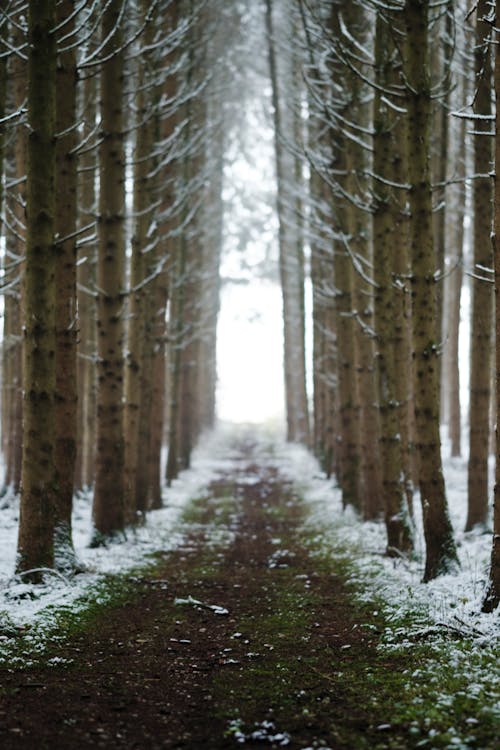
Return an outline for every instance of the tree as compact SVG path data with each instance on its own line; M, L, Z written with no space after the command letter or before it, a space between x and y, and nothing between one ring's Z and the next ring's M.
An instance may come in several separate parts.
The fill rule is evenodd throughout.
M93 143L96 133L96 107L98 76L92 71L84 75L80 90L78 119L81 124L81 142L84 146L79 156L78 185L78 221L79 229L83 236L78 249L77 283L79 327L77 372L78 398L77 454L75 474L75 485L77 490L91 487L94 479L95 440L96 424L96 351L97 347L96 312L96 277L97 251L95 238L97 164L97 145Z
M56 482L54 454L55 448L56 340L55 322L56 294L56 249L54 241L55 216L56 80L56 41L54 31L56 23L56 0L31 0L28 9L28 119L30 130L28 142L27 207L27 230L24 314L24 431L21 496L17 569L36 579L40 579L40 569L53 566L54 556L54 505Z
M22 112L25 101L27 86L27 64L22 55L12 55L8 61L8 90L15 110L18 114L17 126L10 131L6 150L7 162L5 171L9 186L6 192L4 224L6 230L4 271L6 280L5 292L3 355L3 438L6 466L6 485L11 487L17 493L20 487L22 458L22 406L23 402L22 387L23 374L22 331L23 261L25 252L26 234L25 224L27 137L26 116ZM10 43L17 49L24 51L26 43L26 21L24 13L16 12L6 17L4 27L6 35L11 30Z
M148 504L149 446L148 433L140 435L141 412L149 426L151 420L152 360L149 310L156 301L152 287L155 273L157 239L153 217L155 194L155 187L152 172L156 124L154 116L156 87L154 81L154 71L151 48L154 41L154 20L149 15L149 2L142 2L140 23L145 27L142 33L144 48L138 56L138 70L136 104L137 120L134 159L134 230L132 241L130 268L130 287L124 396L125 412L124 416L125 458L125 498L127 522L135 523L144 516Z
M309 423L306 386L305 363L304 296L304 269L303 246L295 240L296 227L293 214L293 198L289 187L294 177L294 161L286 151L286 141L290 142L293 132L293 122L287 122L286 113L287 109L281 100L280 81L275 48L276 42L273 20L273 6L271 0L266 0L266 23L274 121L277 193L277 211L279 226L279 235L280 273L283 301L285 391L287 428L287 440L309 443ZM287 92L288 98L298 95L295 91Z
M72 0L60 0L57 9L57 18L59 33L64 33L64 49L58 52L56 111L57 142L56 147L56 211L55 218L57 265L56 270L56 355L55 464L57 487L55 507L55 550L57 566L65 570L74 569L76 563L72 539L71 521L76 459L77 412L77 332L78 328L76 288L77 228L77 159L75 150L77 145L76 116L77 72L74 32L75 18Z
M432 227L432 203L429 167L429 146L431 103L431 87L428 63L428 29L430 4L428 0L405 0L404 17L406 34L404 75L406 80L406 96L408 123L408 160L411 254L411 274L410 283L413 311L413 337L414 387L416 429L416 445L419 461L419 483L423 513L426 546L425 581L456 569L458 562L451 524L449 520L441 461L439 426L439 348L436 341L436 291L435 258Z
M494 194L493 231L493 252L495 285L494 289L495 299L495 308L496 378L495 382L496 392L496 461L493 510L493 531L491 561L487 590L483 603L483 611L492 612L500 603L500 246L499 242L500 234L500 47L497 42L493 48L495 52L494 77L494 85L496 109L495 120L495 150L494 155L495 161Z
M379 380L379 406L381 426L381 452L384 510L389 554L399 554L412 548L411 531L404 482L401 430L405 401L400 399L397 386L396 351L399 344L398 331L402 324L397 288L394 282L396 257L401 251L406 238L399 233L398 216L402 212L401 200L398 195L405 189L397 180L397 162L400 158L396 135L402 118L388 98L398 91L398 67L394 40L395 16L386 9L377 11L375 49L375 94L373 138L374 201L373 216L375 323Z
M95 483L93 510L93 520L95 528L94 543L100 543L103 537L120 532L124 526L124 475L123 388L124 364L123 358L124 336L124 277L125 247L124 243L125 175L123 92L124 88L123 0L110 0L102 14L101 117L101 143L99 151L100 186L98 228L99 242L97 276L98 309L97 318L98 341L97 382L97 421Z
M491 87L492 68L490 46L490 24L487 18L490 8L490 0L478 0L477 9L475 59L476 89L474 99L475 128L474 145L474 169L476 176L473 187L474 223L474 265L472 283L471 351L469 429L468 502L467 531L476 526L486 526L488 514L488 466L489 444L489 418L492 350L491 342L493 293L492 285L485 280L486 270L492 267L492 253L490 237L492 216L492 187L489 175L491 167L492 143L489 133L492 114Z

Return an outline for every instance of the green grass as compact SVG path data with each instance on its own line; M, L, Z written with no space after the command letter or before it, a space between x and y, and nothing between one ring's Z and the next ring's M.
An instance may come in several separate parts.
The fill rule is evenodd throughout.
M353 621L373 637L374 649L351 648L342 659L328 646L314 643L315 622L328 606L324 586L305 588L297 567L262 569L262 598L255 608L237 621L237 629L249 637L250 644L234 643L234 652L243 668L226 666L217 672L213 682L214 708L230 735L248 735L265 721L272 721L277 731L286 731L294 738L308 735L308 745L381 750L405 750L409 748L494 750L500 721L498 652L487 643L481 649L471 638L441 636L426 627L425 613L416 607L395 617L394 610L375 593L376 567L361 573L353 561L356 551L343 543L331 549L316 528L302 529L300 540L287 531L287 519L297 518L297 510L283 503L266 509L265 498L261 516L279 521L280 548L301 551L304 546L309 554L308 571L315 570L323 580L343 579L346 593L335 605L345 607ZM48 660L59 651L62 644L95 627L101 617L140 595L141 587L132 578L152 575L165 564L165 553L150 556L145 567L99 580L93 590L68 607L49 608L38 624L19 634L0 642L0 669L24 668ZM182 521L188 526L199 525L208 539L233 521L242 508L231 484L216 501L200 497L187 508ZM216 581L222 572L219 554L224 547L224 534L219 542L205 545L195 564L188 564L178 575L187 583ZM418 629L424 632L418 640L407 636ZM360 586L363 590L363 602L355 597ZM172 605L172 623L180 612Z

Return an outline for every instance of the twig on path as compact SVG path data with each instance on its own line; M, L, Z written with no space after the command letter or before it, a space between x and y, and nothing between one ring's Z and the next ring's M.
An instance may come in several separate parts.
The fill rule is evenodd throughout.
M193 598L194 597L190 596L186 598L177 598L173 601L175 605L183 605L187 604L204 608L211 610L214 614L221 615L229 615L229 610L219 605L212 605L205 603Z

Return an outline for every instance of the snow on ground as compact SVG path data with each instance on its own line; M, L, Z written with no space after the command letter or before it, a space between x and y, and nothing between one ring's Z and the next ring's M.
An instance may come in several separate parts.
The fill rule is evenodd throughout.
M380 522L361 522L352 509L342 510L341 495L334 478L327 480L313 457L301 447L282 444L278 451L278 459L282 472L294 482L311 509L310 523L323 530L325 544L332 548L344 548L349 556L354 555L355 569L351 577L358 586L360 598L371 601L374 592L385 602L386 611L392 612L394 616L421 612L421 626L427 628L433 624L451 632L456 629L487 644L500 637L500 610L489 614L480 613L486 586L491 552L491 533L463 532L467 510L467 461L463 458L443 458L447 495L461 567L457 574L442 576L428 583L422 583L425 553L423 542L422 519L418 493L414 497L416 554L414 560L389 558L383 555L386 545L385 525ZM393 633L394 638L400 639L400 633Z
M48 629L54 608L72 606L106 575L136 568L156 550L173 549L183 541L179 521L182 511L190 499L203 496L209 483L224 472L240 470L245 464L241 454L234 446L235 435L256 442L256 462L278 464L283 474L295 483L298 493L308 503L311 513L310 524L321 531L321 542L332 549L342 547L354 561L352 576L361 598L372 601L374 589L396 621L405 611L415 614L423 629L432 624L451 629L457 628L482 643L490 643L500 635L500 611L487 615L479 613L487 576L491 544L491 534L463 533L466 509L466 461L462 459L445 460L445 471L449 504L459 546L461 570L457 575L448 575L426 584L421 583L423 564L422 542L418 543L416 560L391 559L384 557L385 531L382 523L361 523L352 511L342 511L340 493L333 479L327 481L313 456L299 446L286 444L274 430L256 432L256 427L225 426L204 440L193 456L193 468L187 471L164 492L165 508L150 513L146 525L128 533L127 539L96 550L88 547L91 528L90 511L91 497L82 495L77 498L74 516L74 538L77 555L88 570L68 581L54 574L48 575L44 586L35 588L13 576L16 548L18 507L17 500L7 496L0 500L0 639L2 639L2 623L18 628L41 620ZM406 636L396 629L386 634L386 642L400 640ZM421 517L417 514L417 539L422 540Z
M184 540L178 523L183 510L191 499L202 497L207 491L208 485L226 468L234 468L234 462L225 458L215 459L217 439L215 436L194 453L193 468L184 472L164 493L165 508L149 513L146 525L128 531L123 539L100 548L92 549L88 547L91 534L91 493L77 495L73 516L73 539L78 560L84 565L86 571L68 580L54 573L48 574L44 585L35 587L14 576L19 505L18 499L8 495L0 500L0 642L3 637L1 631L42 623L49 631L54 608L73 606L95 586L98 581L107 575L136 568L156 551L174 549Z

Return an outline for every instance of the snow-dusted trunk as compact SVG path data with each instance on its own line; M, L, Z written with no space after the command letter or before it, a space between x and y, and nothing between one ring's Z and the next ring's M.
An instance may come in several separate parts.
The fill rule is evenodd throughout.
M345 141L347 153L347 173L344 183L345 192L353 199L346 201L346 240L349 246L350 262L356 259L353 268L353 311L354 319L353 332L356 337L356 372L360 409L359 414L360 474L363 516L367 519L374 519L382 515L383 499L380 466L380 425L377 405L375 351L373 332L374 320L373 290L369 269L373 268L370 212L362 205L363 197L369 193L369 185L365 173L371 166L371 157L360 139L353 138ZM350 70L345 72L345 84L349 99L348 114L354 120L361 133L371 129L372 104L366 104L364 85L358 73ZM367 17L360 5L351 3L346 9L344 19L351 33L363 42L367 41Z
M17 493L20 488L22 457L23 424L22 419L23 402L22 387L23 376L22 333L22 307L25 242L26 169L27 149L27 130L22 124L15 131L8 144L7 154L6 177L13 179L15 186L7 192L5 204L6 222L6 252L4 265L6 286L4 297L4 333L2 351L3 358L2 383L3 436L6 470L5 484ZM25 105L27 85L27 61L14 54L8 61L9 91L14 108L18 110ZM11 42L18 49L25 41L22 18L15 14Z
M431 88L428 57L428 28L429 0L406 0L404 8L406 31L404 71L407 84L408 146L409 203L410 208L411 272L410 284L413 307L413 353L415 389L414 394L416 425L416 447L419 459L419 483L423 513L426 554L424 581L456 569L458 562L452 528L449 519L441 459L439 425L439 348L436 342L436 260L434 248L432 221L432 195L429 165L429 143L431 116Z
M169 408L168 453L166 469L167 484L177 477L182 467L182 460L180 438L180 428L182 408L182 399L186 394L187 383L184 384L184 394L181 388L183 378L188 376L189 372L183 372L183 363L185 359L184 349L187 329L185 318L186 296L186 282L188 267L188 234L186 229L189 213L186 195L179 195L178 188L179 184L187 186L191 175L190 156L191 141L193 129L192 116L192 103L189 95L177 112L178 117L186 120L182 133L182 142L181 157L174 162L176 171L173 198L175 202L181 204L182 208L177 219L183 227L183 232L175 231L174 240L170 243L169 262L170 289L169 341ZM177 92L184 88L189 93L192 83L192 39L188 38L189 56L188 66L184 79L179 74L176 86Z
M496 393L496 461L493 510L493 533L491 561L488 586L483 605L483 611L490 612L500 605L500 47L497 34L495 41L498 42L492 47L495 51L494 81L495 101L496 102L494 159L495 163L493 229L493 252L495 285L494 289L495 309L495 331L496 353L495 357L496 373L495 387Z
M444 351L444 360L442 386L442 400L447 403L444 409L448 423L448 433L451 445L451 456L461 456L461 417L459 351L459 336L461 297L463 274L464 217L466 209L466 197L465 184L460 182L449 186L448 190L449 194L446 216L446 234L449 270L445 278L445 308L443 333ZM458 123L451 121L450 126L450 161L451 167L449 174L463 179L465 171L467 124L465 119L460 119ZM465 75L461 74L458 84L459 95L458 106L465 106L467 89Z
M445 236L447 197L446 177L448 164L449 144L448 130L450 86L450 68L453 51L452 45L453 27L453 8L449 1L446 11L433 25L431 36L430 63L434 80L444 82L444 90L440 96L433 99L432 110L431 176L433 187L433 201L434 205L433 222L434 243L436 259L436 269L439 274L439 282L436 286L437 311L436 320L436 340L441 343L443 322L444 298L444 287L443 278L445 267L445 251L446 247ZM440 358L440 370L444 361Z
M407 399L400 400L397 386L396 351L404 332L400 330L404 322L394 278L395 261L406 238L399 234L398 216L401 212L405 190L390 187L397 184L397 168L398 150L395 135L403 117L397 115L387 100L399 77L394 62L395 45L386 15L378 12L376 23L375 57L376 89L374 107L373 167L375 178L373 186L374 198L373 222L375 323L379 380L380 446L385 520L387 532L387 548L390 555L410 550L412 545L407 501L404 482L401 426Z
M473 190L474 224L473 236L474 254L474 274L471 281L472 301L470 376L468 495L468 515L466 523L466 530L487 524L488 511L489 406L490 402L492 351L492 325L493 291L492 285L484 279L492 265L492 251L490 238L492 217L492 186L490 176L474 179ZM474 124L474 172L478 175L489 175L491 169L492 149L492 139L486 134L491 130L492 96L491 78L492 74L491 53L489 40L491 25L485 19L491 8L490 0L478 0L477 11L475 57L476 89L474 101L474 113L480 117Z
M266 21L269 63L272 91L275 145L278 232L280 277L282 290L283 307L284 363L287 440L309 444L309 420L306 387L305 359L304 306L304 265L302 244L297 242L293 198L290 192L290 185L294 182L294 159L286 150L285 141L293 139L293 121L286 117L280 78L277 63L275 30L273 20L273 9L271 0L266 0Z
M137 121L134 157L134 190L133 194L134 228L132 239L129 282L130 287L124 395L125 497L125 510L128 523L135 523L141 519L148 507L150 430L153 371L152 317L154 313L157 262L156 251L157 235L153 216L156 191L153 154L155 145L156 125L154 114L156 103L156 87L154 79L154 62L150 47L154 41L155 27L154 20L149 14L150 2L141 2L141 15L140 22L144 27L141 42L144 48L138 58L137 91L135 104Z
M322 215L321 206L325 206L326 187L320 175L314 171L311 176L310 189L312 208L310 216L311 248L311 278L313 290L313 339L314 449L324 471L329 476L334 472L336 421L336 347L333 308L333 265L330 244L324 233L324 223L327 219ZM313 128L309 134L310 140L314 138L315 132Z
M96 414L96 364L95 359L97 344L96 313L96 302L95 298L97 251L95 243L82 245L79 251L79 261L77 269L79 326L77 372L78 394L78 414L77 457L75 473L75 482L77 489L88 488L94 483ZM89 227L93 230L94 217L96 213L96 194L97 148L84 150L79 159L79 177L78 192L79 228ZM91 75L83 81L79 105L80 114L79 118L82 122L82 139L89 138L95 127L96 119L96 104L98 85L98 77Z

